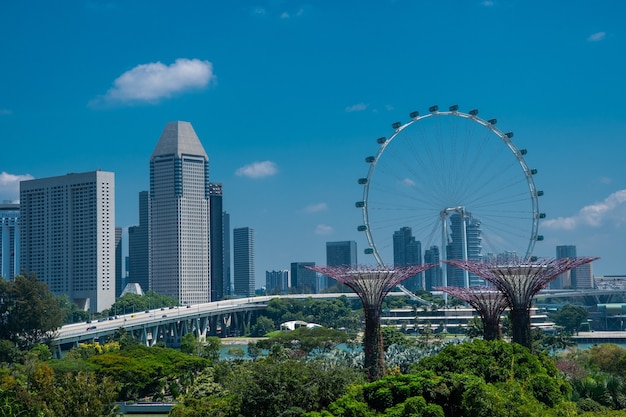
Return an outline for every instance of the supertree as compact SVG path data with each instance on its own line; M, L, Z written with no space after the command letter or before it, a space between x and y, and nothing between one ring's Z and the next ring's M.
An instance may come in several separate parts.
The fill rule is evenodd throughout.
M567 258L547 260L519 261L506 264L490 263L484 263L474 260L444 260L445 263L464 269L488 281L506 297L509 305L512 330L512 341L527 347L532 350L532 343L530 310L534 296L559 275L569 270L598 259L593 257L580 257L578 258Z
M502 313L508 306L508 301L504 294L499 290L491 287L486 287L434 287L435 290L442 291L464 301L474 308L478 313L482 320L483 326L483 340L494 340L499 339L501 335L500 328L500 318Z
M435 266L434 264L415 265L391 267L382 265L374 266L359 266L355 268L347 266L306 266L310 269L334 279L347 286L357 294L361 301L364 312L365 320L364 345L364 367L371 381L380 379L384 373L384 352L380 320L382 303L386 295L395 287L407 279Z

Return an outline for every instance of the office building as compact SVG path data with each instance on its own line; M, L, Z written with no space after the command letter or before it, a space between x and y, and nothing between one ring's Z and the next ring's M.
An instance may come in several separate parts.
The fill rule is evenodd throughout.
M319 287L316 272L305 267L308 266L315 266L315 262L293 262L290 266L290 271L291 287L293 292L305 294L311 294L319 292Z
M20 182L20 263L23 271L36 274L39 280L46 283L55 295L66 295L82 309L98 312L110 307L115 300L115 281L116 267L115 244L115 195L114 172L95 171Z
M20 273L19 247L20 231L19 204L4 203L0 205L0 278L7 280L13 280L15 275Z
M128 266L128 276L125 282L139 285L144 293L149 290L149 267L150 263L149 256L149 191L141 191L139 194L139 225L129 227L128 232L128 243L129 247Z
M326 242L326 260L327 266L340 266L357 267L357 246L355 241L337 241L335 242ZM325 277L322 288L319 289L327 289L335 287L340 292L350 292L351 290L346 286L329 277Z
M282 270L280 271L266 271L266 294L278 294L287 293L289 286L289 270Z
M550 289L557 289L576 288L576 269L572 269L556 277L550 284ZM576 257L576 245L561 245L556 247L556 259L572 258Z
M575 289L590 289L594 288L593 269L593 261L575 268L576 284Z
M224 265L224 222L222 206L222 183L209 183L210 225L210 236L211 294L211 301L217 301L223 299L227 293L226 289L228 284L224 281L225 276Z
M394 232L393 237L393 257L395 266L422 265L422 255L421 242L416 240L412 233L411 227L403 227L399 230ZM421 290L425 288L424 274L420 273L404 281L403 286L411 291Z
M234 295L240 297L249 297L255 295L255 275L254 242L254 230L248 227L233 228L233 267Z
M122 227L116 227L115 230L115 296L116 298L120 296L123 289L124 282L123 271L123 263L122 259L123 255L122 238Z
M481 260L482 253L481 222L469 213L465 213L463 217L458 213L454 213L449 216L450 224L450 235L451 241L447 246L447 259L463 259L464 255L463 250L464 243L463 238L463 233L465 233L467 255L467 259L477 260ZM447 285L451 286L464 287L466 286L465 270L447 265ZM469 286L485 286L484 280L472 274L468 274Z
M442 268L440 265L440 257L439 248L433 245L429 249L425 250L424 255L424 264L434 264L438 266L436 266L425 271L424 270L425 282L425 291L432 291L434 287L442 286Z
M209 159L191 124L187 122L177 121L166 125L150 159L149 221L150 275L150 289L158 293L178 299L181 304L196 304L210 301L209 190Z
M223 215L223 231L224 245L223 243L224 255L223 267L224 275L223 281L224 287L224 295L228 296L232 294L234 290L232 287L231 274L231 255L230 222L230 214L224 210Z

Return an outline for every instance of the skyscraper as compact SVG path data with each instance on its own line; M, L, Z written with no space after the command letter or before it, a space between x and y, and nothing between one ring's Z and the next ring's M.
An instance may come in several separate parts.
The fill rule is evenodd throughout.
M187 122L177 121L166 125L150 159L149 224L150 272L150 288L158 293L176 298L182 304L192 304L210 301L209 190L209 162L208 157L191 124Z
M266 294L279 294L284 293L288 290L289 286L289 270L283 270L279 271L266 271Z
M20 261L22 269L27 273L34 273L40 281L45 282L53 293L59 295L65 294L81 308L96 312L109 308L115 300L115 279L116 267L115 244L115 196L114 173L101 171L90 172L24 181L20 182Z
M463 232L465 232L467 246L467 259L480 260L482 256L481 223L478 219L474 218L470 213L465 213L464 218L460 214L455 212L449 216L451 234L450 232L451 241L447 248L447 259L463 259ZM447 285L452 286L465 287L465 271L459 268L447 265ZM480 286L485 285L482 279L472 274L468 274L469 286Z
M355 241L337 241L335 242L326 242L326 258L327 266L345 266L356 267L357 263L357 246ZM325 281L323 287L325 289L338 286L340 292L350 292L351 290L346 286L329 277L325 277Z
M305 267L308 266L315 266L315 262L293 262L290 266L291 288L298 293L309 294L315 293L319 290L317 282L317 273Z
M425 250L424 257L424 263L429 264L434 264L439 265L424 271L425 279L425 291L432 291L434 287L442 285L442 269L440 265L440 257L439 248L433 244L429 249Z
M209 183L210 222L210 232L211 282L211 301L217 301L223 299L225 295L224 270L224 231L222 203L222 183Z
M223 215L223 233L224 245L223 243L224 253L223 265L224 275L223 281L224 287L223 292L225 296L233 294L233 290L231 287L231 259L230 218L230 214L224 210Z
M122 227L115 227L115 296L116 298L120 296L122 292L123 288L123 267L122 255L123 251L122 244Z
M568 271L560 275L550 283L550 289L577 288L577 273L576 268ZM562 245L556 247L556 259L571 258L576 258L576 245Z
M393 237L393 253L394 265L398 266L417 265L422 265L422 259L421 242L416 240L412 233L412 229L409 227L403 227L399 230L394 232ZM409 278L403 282L404 287L411 291L421 290L425 288L425 284L423 281L424 274L422 273Z
M254 230L247 227L233 229L233 249L234 281L234 292L235 296L248 297L254 295L255 285L254 241Z
M127 283L132 283L139 284L143 292L147 292L149 289L149 199L149 191L141 191L139 194L139 225L129 227L128 232L129 256L128 276Z
M0 204L0 277L9 280L13 280L15 275L20 273L19 247L20 231L19 208L19 204L5 203Z

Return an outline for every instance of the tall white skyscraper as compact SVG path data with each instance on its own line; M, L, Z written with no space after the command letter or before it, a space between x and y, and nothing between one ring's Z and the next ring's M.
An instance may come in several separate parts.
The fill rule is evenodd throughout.
M166 125L150 159L149 224L150 270L150 288L156 292L176 298L183 304L201 303L210 301L209 176L209 161L206 153L190 123L178 121Z
M254 239L254 230L247 227L233 229L233 267L234 295L246 297L254 295L255 285Z
M95 171L20 182L20 261L22 270L26 273L34 273L40 281L45 282L53 293L60 295L65 294L81 308L96 312L109 308L115 300L115 278L116 266L115 245L116 241L115 226L115 195L114 172Z

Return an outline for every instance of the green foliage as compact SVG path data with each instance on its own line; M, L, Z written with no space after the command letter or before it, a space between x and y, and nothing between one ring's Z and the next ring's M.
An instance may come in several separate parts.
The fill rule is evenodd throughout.
M57 328L63 324L64 312L60 305L58 300L43 282L38 281L35 274L25 276L17 274L12 282L0 279L0 340L8 340L23 350L28 350L33 346L42 342L47 342Z
M329 329L321 327L311 328L301 327L291 331L285 331L279 332L266 339L257 341L257 346L262 349L270 350L275 346L279 346L289 350L297 354L298 351L305 356L314 351L321 352L328 352L337 345L348 342L349 336L347 333L339 330Z
M250 335L253 337L261 337L275 330L276 328L273 320L267 317L263 316L259 316L256 321L254 325L252 325Z
M579 331L580 325L588 318L588 312L586 308L579 306L575 306L571 304L567 304L555 313L550 316L554 321L556 325L563 327L566 332L573 333Z
M106 311L102 313L106 316L111 316L125 314L142 311L149 309L161 308L178 305L178 300L172 297L161 295L151 290L142 295L127 293L122 297L118 298L114 304Z
M411 341L398 329L394 327L386 326L381 327L381 331L383 339L383 347L385 352L388 350L389 346L394 345L406 346L411 344Z
M487 383L502 382L510 378L525 380L534 375L543 374L553 377L558 376L558 371L552 361L545 357L533 355L525 348L517 344L500 341L490 341L475 340L471 342L454 345L447 345L438 355L423 359L417 366L417 369L428 369L440 374L447 372L466 373L482 377Z
M318 362L307 362L291 360L279 361L265 359L261 360L243 362L236 366L226 379L225 384L226 389L235 396L233 401L237 403L239 415L265 417L300 415L305 412L319 410L326 407L345 392L346 387L351 383L362 380L355 371L345 368L324 365Z
M316 300L312 298L308 298L304 300L276 298L269 301L268 306L263 315L271 319L274 324L274 328L278 328L281 323L294 320L299 320L316 323L328 328L355 330L360 328L361 309L353 310L350 300L347 297L343 296L338 298L330 300Z
M170 390L179 378L186 378L189 374L195 375L209 364L206 359L186 354L170 348L151 348L141 345L133 345L125 349L115 352L98 355L89 358L89 362L95 364L100 375L108 376L120 383L120 400L135 400L146 397L153 398Z

